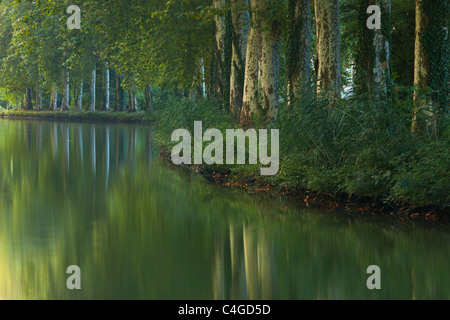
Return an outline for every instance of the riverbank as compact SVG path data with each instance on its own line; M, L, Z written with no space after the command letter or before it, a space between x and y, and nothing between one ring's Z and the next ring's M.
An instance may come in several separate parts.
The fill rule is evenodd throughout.
M283 105L275 121L268 124L266 119L254 119L255 128L279 129L280 143L280 170L275 176L260 176L261 165L213 165L189 166L188 169L203 174L207 179L225 185L256 191L275 193L302 200L306 205L316 205L332 208L344 208L350 212L362 212L416 218L448 221L450 205L450 194L448 190L450 166L450 141L446 133L439 137L419 136L411 133L409 112L394 105L376 104L367 107L367 97L356 97L352 100L341 101L332 107L328 106L326 101L319 101L313 96L307 94L300 100L295 102L295 107ZM170 95L160 100L154 139L163 151L162 155L168 160L172 149L178 142L171 142L172 131L183 127L192 133L195 121L202 121L204 128L214 128L222 131L240 128L226 110L220 109L216 101L182 99ZM449 128L446 121L442 128ZM204 148L210 143L203 143Z
M93 122L116 123L129 123L150 124L155 120L150 114L143 112L136 112L132 113L126 112L98 111L29 111L7 110L0 110L0 118L7 119L38 120L61 121L84 122Z
M264 193L270 195L280 195L287 198L302 202L308 207L323 208L345 210L349 214L379 215L384 216L394 216L401 220L406 221L409 219L431 221L438 221L447 224L450 220L450 213L448 208L441 208L434 206L415 206L410 204L389 202L370 197L359 197L343 193L337 194L332 194L310 190L299 187L288 187L287 185L270 183L265 179L256 175L250 175L233 173L230 169L213 167L206 165L182 165L177 166L193 174L199 174L209 181L227 187L240 189L246 192L255 193ZM172 164L171 156L169 151L163 148L159 155L169 163Z
M353 194L339 190L331 191L317 190L305 187L294 173L298 169L299 165L283 158L281 162L281 168L279 174L273 177L266 177L259 175L259 165L241 165L237 166L223 165L183 165L184 168L196 174L200 174L210 181L228 187L238 188L250 192L260 192L279 195L301 201L307 206L314 206L345 210L350 213L363 214L376 214L390 216L396 216L402 219L412 218L417 219L447 222L450 215L448 208L435 205L419 205L405 201L388 199L381 195L377 197L355 193ZM115 123L125 123L148 124L155 123L156 128L154 137L157 146L161 151L160 156L171 163L170 151L174 144L171 140L168 133L175 128L185 128L178 115L187 114L167 109L151 115L143 112L135 113L94 111L96 112L77 112L73 111L63 112L35 111L0 111L0 118L9 119L43 120L56 121ZM203 114L211 126L224 130L232 125L220 111L213 115ZM183 119L185 122L198 119L195 113L191 115L192 119ZM170 122L166 117L170 117Z

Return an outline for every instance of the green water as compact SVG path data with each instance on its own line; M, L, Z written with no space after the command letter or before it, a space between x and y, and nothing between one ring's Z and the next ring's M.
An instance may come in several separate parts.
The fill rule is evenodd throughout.
M448 226L368 216L356 216L336 211L309 208L302 204L272 196L245 193L208 183L201 177L176 168L158 157L158 152L152 144L152 128L127 125L102 125L12 121L0 120L0 299L323 299L450 299L449 246L450 234ZM378 265L381 270L381 290L369 290L366 285L368 265ZM81 270L81 290L68 290L66 268L77 264Z

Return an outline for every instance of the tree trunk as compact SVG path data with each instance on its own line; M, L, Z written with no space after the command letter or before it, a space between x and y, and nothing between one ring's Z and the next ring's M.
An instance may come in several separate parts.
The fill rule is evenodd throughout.
M217 65L217 69L212 71L216 73L215 93L219 99L223 99L224 95L223 81L224 81L222 72L224 67L225 61L225 46L226 24L226 20L224 16L220 15L216 15L214 19L215 27L215 33L214 37L215 47L215 58ZM213 0L213 4L214 8L218 10L222 10L226 4L226 0Z
M132 92L131 85L128 89L128 100L127 111L130 112L131 112L133 108L133 103Z
M228 109L230 100L230 77L232 53L232 24L231 9L226 13L223 11L226 9L228 0L213 0L214 8L222 12L215 16L214 23L215 28L214 41L215 45L214 50L214 61L215 61L213 73L214 73L214 79L213 84L215 87L215 95L221 102L226 109Z
M414 97L414 107L412 123L412 132L419 133L425 126L428 132L437 135L441 114L445 114L448 110L449 101L450 79L450 57L448 53L450 49L448 17L450 10L450 3L446 0L416 0L415 54L414 69L414 83L417 87ZM423 89L429 87L431 90L431 95L423 97Z
M129 107L128 111L131 112L136 112L137 110L137 102L135 92L135 86L133 85L131 79L129 82L128 92L129 94Z
M202 97L205 98L206 98L206 87L205 74L205 70L204 61L202 57L200 60L200 71L201 77L202 93Z
M340 52L340 35L339 12L339 0L315 0L316 39L316 43L318 62L318 93L326 93L328 97L332 101L340 97L341 87Z
M42 88L40 86L38 81L37 80L36 87L36 110L42 111Z
M373 43L375 53L374 64L372 71L373 75L373 85L374 91L378 97L386 97L388 93L388 89L390 81L390 58L391 18L391 0L376 0L375 4L379 6L381 11L382 27L381 29L375 29Z
M50 100L48 109L49 111L53 111L54 97L54 83L52 86Z
M122 77L117 71L116 74L116 98L114 112L123 111L124 107L124 94L123 89L121 85L122 81Z
M26 91L25 96L25 100L24 107L22 107L26 110L32 110L32 90L31 88L27 88Z
M51 94L51 98L50 102L49 111L56 111L57 109L57 89L57 84L53 82Z
M134 84L133 86L133 93L134 105L133 103L134 108L133 110L134 112L138 112L138 103L137 99L136 88Z
M358 7L358 26L361 30L357 35L357 42L358 48L355 54L355 74L354 81L356 92L362 94L369 92L373 93L378 98L384 98L388 95L390 80L390 56L391 22L391 0L359 0ZM376 5L380 8L381 14L381 29L369 29L367 26L367 9L368 5Z
M83 79L81 79L80 84L80 86L77 104L77 110L80 111L82 110L82 106L83 90Z
M146 112L150 112L153 113L153 96L152 87L150 84L148 87L147 85L145 89L146 103Z
M42 110L43 108L43 96L42 89L40 86L38 90L39 104L39 109L37 110Z
M262 44L261 48L260 65L259 67L261 71L261 92L263 100L263 109L269 119L273 120L278 112L279 102L279 47L280 27L281 29L280 20L266 17L260 21L262 27L261 36ZM263 3L265 12L272 12L271 16L274 16L273 6L275 5L273 0L259 0Z
M245 68L244 87L242 107L240 117L240 124L243 126L251 126L253 115L257 113L258 99L258 59L260 36L259 31L260 19L258 11L260 10L260 0L250 0L252 16L252 21L249 32L247 44Z
M119 111L119 94L120 96L119 90L121 82L120 75L116 70L115 72L115 103L114 110L112 111L116 112Z
M110 72L108 63L106 60L105 65L105 78L106 76L105 83L105 110L108 111L110 110Z
M229 110L230 114L234 116L237 121L242 107L243 92L244 88L245 65L248 34L249 28L248 24L249 18L249 11L241 11L246 5L246 0L231 0L232 22L233 28L232 51L232 56L230 78L230 97Z
M419 120L419 115L421 111L428 112L430 111L430 102L427 98L420 97L420 90L429 86L429 80L431 72L431 68L429 59L421 35L428 26L429 22L429 17L423 10L422 3L423 5L424 0L416 0L416 17L415 40L415 50L414 73L414 83L417 87L414 97L414 103L415 107L413 112L412 131L417 133L420 129Z
M91 111L95 111L96 97L96 69L95 67L91 74L91 78L90 95L90 101L89 110Z
M311 79L311 19L310 0L288 0L288 25L287 66L288 79L287 88L287 94L289 101L293 98L298 98L298 94L301 87Z
M63 96L61 107L61 111L65 111L69 110L70 92L69 89L69 71L65 70L64 72L63 70L63 79L64 83Z

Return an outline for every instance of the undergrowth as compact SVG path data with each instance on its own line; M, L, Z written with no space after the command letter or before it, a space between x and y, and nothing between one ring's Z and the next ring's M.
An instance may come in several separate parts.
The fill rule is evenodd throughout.
M208 166L214 170L228 171L234 179L251 178L283 188L301 188L333 194L344 193L353 196L370 197L387 202L405 203L416 206L429 206L448 207L450 203L449 187L450 155L449 125L448 116L444 117L444 125L439 136L417 136L411 132L411 117L413 106L412 94L401 99L393 95L393 101L378 100L369 95L353 95L332 105L325 99L316 99L314 87L306 87L301 90L298 100L293 100L289 105L281 103L276 121L267 127L280 130L280 171L276 176L262 177L259 172L260 165L214 165ZM155 137L163 148L170 150L177 142L171 142L171 135L174 130L180 128L188 129L192 134L194 121L203 121L203 130L210 128L218 128L225 135L225 129L239 128L226 111L218 108L219 104L213 100L198 100L182 99L167 92L157 97L155 103L158 107L155 116L158 122ZM265 121L255 121L263 126Z

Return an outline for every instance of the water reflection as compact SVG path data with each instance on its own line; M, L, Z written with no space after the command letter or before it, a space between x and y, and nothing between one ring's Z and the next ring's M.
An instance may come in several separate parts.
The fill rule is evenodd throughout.
M448 271L448 227L398 224L398 222L348 216L344 213L305 208L291 202L233 191L206 183L201 177L172 169L169 164L159 159L152 143L151 127L33 122L0 121L0 299L271 299L297 299L392 298L407 299L450 298L450 277ZM380 265L382 272L382 290L372 292L366 288L366 267L372 264ZM66 267L73 264L80 266L82 273L82 290L71 291L66 288Z

